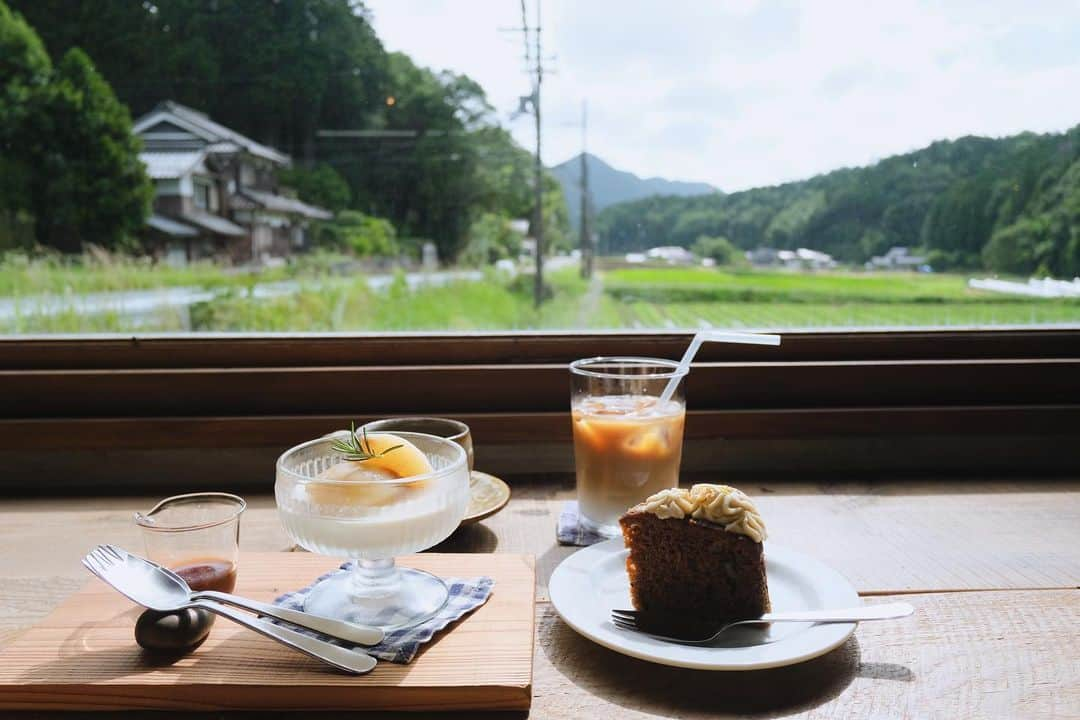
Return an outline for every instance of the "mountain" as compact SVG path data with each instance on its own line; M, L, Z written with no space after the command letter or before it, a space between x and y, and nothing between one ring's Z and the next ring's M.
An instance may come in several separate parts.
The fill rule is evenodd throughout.
M674 181L656 177L650 178L641 178L632 173L616 169L595 155L586 153L587 170L594 213L618 203L654 196L692 196L718 193L716 188L706 183ZM580 205L580 184L581 154L549 169L562 186L568 209L571 228L576 232L579 223Z
M601 253L620 253L661 245L691 246L699 236L723 236L744 250L763 246L784 249L804 247L826 252L845 262L860 263L895 246L909 246L927 253L935 269L983 269L1016 274L1047 273L1069 277L1080 274L1080 129L1080 125L1065 132L1045 134L1023 133L1006 138L965 137L952 141L940 141L913 152L889 157L867 167L838 170L802 181L732 193L693 197L653 197L608 207L596 217Z

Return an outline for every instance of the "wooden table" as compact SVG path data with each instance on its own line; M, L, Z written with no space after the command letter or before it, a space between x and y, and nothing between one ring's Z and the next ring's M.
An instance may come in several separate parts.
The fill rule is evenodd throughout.
M755 497L775 540L824 559L848 577L863 594L883 601L899 597L917 606L916 617L903 621L864 624L844 646L814 661L788 668L746 673L710 673L655 666L620 655L582 639L560 621L548 602L547 581L555 565L576 549L557 546L553 530L561 501L572 495L569 478L514 485L514 498L505 510L481 524L463 528L437 549L450 552L529 552L537 556L537 635L532 718L722 717L726 714L770 717L841 718L945 717L952 718L1080 718L1080 481L966 479L836 483L744 482L740 486ZM140 547L131 511L151 507L150 497L0 499L0 646L47 613L88 579L78 561L92 541ZM252 550L288 550L291 545L278 524L272 496L253 496L243 521L242 547Z

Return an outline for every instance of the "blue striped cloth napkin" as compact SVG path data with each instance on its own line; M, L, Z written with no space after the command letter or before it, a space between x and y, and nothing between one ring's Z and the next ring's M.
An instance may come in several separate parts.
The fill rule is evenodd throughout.
M588 546L609 539L608 537L595 531L583 523L581 518L578 501L567 501L562 505L557 524L557 538L560 545Z
M395 663L406 664L412 661L423 644L431 640L436 633L486 602L490 596L494 585L494 580L488 576L470 578L442 578L449 590L449 599L441 611L431 619L420 624L388 632L382 642L374 646L351 646L379 659ZM306 597L314 585L336 574L352 570L352 561L342 564L340 568L318 578L305 588L283 594L274 600L274 604L294 610L303 611ZM386 609L386 617L381 621L391 625L398 611L392 607ZM332 640L333 643L345 647L350 647L349 642Z

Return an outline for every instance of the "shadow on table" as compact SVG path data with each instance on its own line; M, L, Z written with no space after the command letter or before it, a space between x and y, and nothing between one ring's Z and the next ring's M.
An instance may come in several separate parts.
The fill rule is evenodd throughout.
M176 665L192 655L193 651L179 652L150 652L139 647L131 634L118 644L115 629L102 622L91 622L78 626L60 647L59 657L55 660L28 667L18 676L18 681L30 685L42 682L57 683L58 679L68 675L72 683L77 685L103 683L137 677ZM173 667L172 672L186 675L190 669ZM72 660L76 656L79 660L78 670L73 670ZM7 719L8 715L0 711L0 717ZM139 609L132 609L131 613L138 614Z
M121 717L125 720L221 720L226 717L247 720L260 720L264 718L287 718L291 720L306 718L321 720L331 716L334 720L417 720L423 718L436 718L440 720L525 720L530 716L526 711L468 711L446 712L340 711L307 711L287 710L278 712L252 711L199 712L194 711L125 711L121 714L98 711L4 711L3 720L100 720L104 718Z
M834 473L824 474L819 477L802 475L799 481L791 481L791 473L778 475L748 476L739 482L739 487L752 497L807 495L814 496L850 495L869 498L975 494L1052 493L1075 485L1075 476L1045 473L1036 478L987 477L986 473L965 473L956 469L938 477L928 477L924 474L891 474L863 472L843 474ZM681 485L688 486L696 482L715 482L715 476L700 474L680 477Z
M548 615L541 624L539 645L556 671L568 682L603 701L634 711L665 716L713 716L723 714L773 717L811 709L838 697L856 677L911 682L916 678L907 666L888 663L861 663L859 642L854 635L844 644L826 655L797 665L760 671L732 672L699 671L656 665L622 655L597 645L578 635L554 615ZM560 692L550 687L551 679L538 680L537 684L547 684L552 694Z
M498 545L498 536L482 522L459 526L446 540L431 548L426 552L451 553L457 552L480 553L490 553L495 551Z

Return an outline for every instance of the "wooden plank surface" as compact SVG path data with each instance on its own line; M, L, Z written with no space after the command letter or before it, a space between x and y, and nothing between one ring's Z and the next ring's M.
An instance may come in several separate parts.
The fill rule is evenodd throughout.
M801 665L755 672L713 673L652 665L602 648L577 635L560 621L548 602L537 605L532 707L528 717L537 719L678 717L683 718L792 717L808 720L848 720L866 718L947 718L1073 720L1080 714L1080 685L1074 681L1080 669L1080 649L1068 641L1080 619L1080 590L933 593L875 598L876 603L900 598L917 606L915 617L895 623L864 623L847 643L831 653ZM182 711L174 713L125 713L127 719L219 719L222 715ZM5 720L101 718L101 713L8 713ZM450 712L444 718L525 718L524 712L482 714ZM333 716L370 720L394 716L378 712L335 712Z
M0 337L0 369L314 366L323 365L422 365L535 362L566 363L581 357L623 355L680 358L693 333L642 330L582 333L538 331L463 333L322 333L126 335ZM1075 328L1047 328L1016 327L992 329L887 330L831 331L793 330L785 332L781 347L706 344L697 355L702 362L755 360L778 361L1067 357L1080 355L1080 332Z
M688 481L725 481L739 486L754 497L768 525L771 541L795 547L823 559L840 571L863 593L1074 587L1080 585L1080 480L924 480L852 483L742 482L732 477L691 477ZM157 499L150 497L50 499L0 499L0 537L21 538L19 543L0 543L0 571L7 577L85 577L79 560L92 543L110 542L138 551L143 543L131 514L151 507ZM564 476L560 482L514 484L511 503L505 510L477 525L465 527L436 549L445 552L498 552L534 554L537 558L538 598L544 600L549 573L574 549L557 545L554 532L562 502L573 497L572 479ZM287 550L293 545L280 526L272 496L251 494L242 522L241 547L247 551Z
M492 576L496 586L490 600L423 648L419 657L407 665L382 662L372 673L357 677L329 670L324 665L232 623L216 622L210 638L192 653L172 663L153 662L133 642L133 629L140 610L96 578L0 653L0 708L61 710L69 708L122 709L349 709L361 707L380 709L526 709L530 703L533 654L534 574L531 555L428 554L400 559L402 564L449 577ZM333 559L305 553L246 553L241 556L237 593L265 601L304 585L337 565Z
M930 433L937 435L1058 435L1080 425L1080 404L1050 405L941 407L937 406L854 408L688 410L684 438L707 440L717 444L730 438L820 438L828 436L870 436ZM341 414L333 415L297 415L124 418L120 417L0 419L0 450L47 451L62 448L67 451L84 450L263 447L280 450L354 422L358 425L381 418L374 414ZM452 413L448 415L465 422L486 446L524 444L539 438L562 445L568 456L572 425L566 411L523 413Z
M558 620L546 600L546 581L554 567L575 549L556 546L552 533L561 502L572 495L572 479L563 475L546 482L514 486L514 496L506 510L477 525L462 528L438 549L445 552L534 553L537 560L537 626L532 714L536 718L680 716L739 714L770 717L843 718L881 717L1020 718L1079 718L1077 633L1080 578L1080 484L1079 480L925 479L902 482L741 482L736 477L687 478L740 484L757 499L774 541L796 546L836 567L875 602L900 594L920 611L908 624L865 623L849 643L824 657L797 667L735 675L698 673L655 666L620 656L580 638ZM139 539L130 512L150 506L151 497L0 500L0 644L9 643L81 585L85 574L76 562L90 542L109 541L139 549ZM283 550L290 545L278 525L271 497L249 496L251 508L244 518L241 543L248 550Z
M657 666L609 651L577 635L546 605L540 609L533 715L537 717L611 718L793 716L818 720L847 720L859 718L1077 718L1080 714L1080 645L1075 640L1080 621L1080 590L924 594L876 598L874 602L902 599L917 606L916 615L900 621L863 623L847 643L829 654L800 665L755 672L719 673Z
M0 370L0 392L6 401L0 415L11 418L122 416L134 417L290 414L346 414L361 408L376 414L471 412L565 412L568 402L568 370L564 363L537 364L327 367L46 370ZM686 382L690 406L701 409L835 408L875 406L945 406L1057 404L1080 395L1080 360L1073 358L971 360L890 360L808 362L698 363Z

